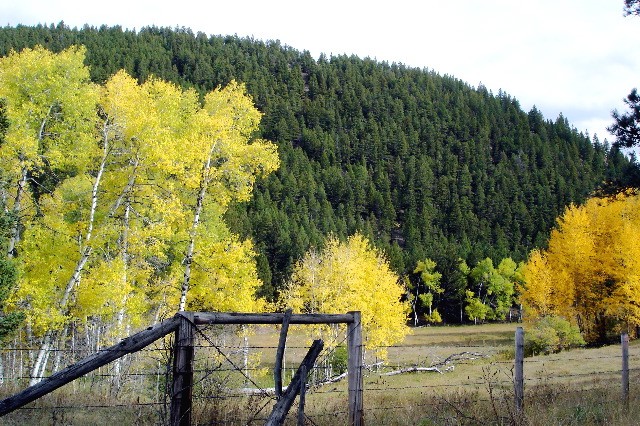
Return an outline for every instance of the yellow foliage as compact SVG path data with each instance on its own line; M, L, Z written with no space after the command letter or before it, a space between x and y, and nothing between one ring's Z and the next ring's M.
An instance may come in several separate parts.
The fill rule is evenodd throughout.
M98 94L97 88L89 82L89 70L83 63L86 48L73 46L56 54L48 51L40 46L30 49L25 49L19 53L13 51L7 56L0 59L0 97L7 100L7 117L11 124L5 141L0 152L0 165L5 173L17 175L25 165L32 169L42 164L43 159L53 168L76 167L92 155L93 131L95 124L95 104Z
M557 315L569 318L579 325L588 341L603 340L606 324L614 324L614 331L628 330L640 325L640 240L640 200L639 196L622 194L610 199L591 199L583 206L570 206L558 220L558 228L552 232L548 249L544 251L532 251L525 268L525 284L522 289L521 300L531 316Z
M242 241L231 233L221 217L231 202L249 199L256 177L275 170L279 164L276 146L266 141L252 139L262 116L241 84L233 82L206 95L204 105L200 103L197 93L153 77L141 85L124 71L117 72L100 87L89 83L89 70L83 65L85 48L76 46L55 55L38 46L0 59L0 97L7 98L7 113L10 123L7 140L0 149L0 166L12 179L9 198L16 198L19 180L46 167L72 170L51 192L39 196L36 216L22 215L22 238L18 246L21 276L18 289L9 302L27 311L34 334L40 335L63 326L67 320L99 316L108 321L135 325L144 314L172 314L176 310L184 264L185 241L193 241L192 278L188 304L191 309L254 311L264 309L264 301L254 297L259 286L251 241ZM36 212L22 184L22 205L14 210Z
M361 311L363 334L367 347L377 352L379 356L386 357L386 347L402 341L409 329L406 325L407 315L409 308L408 304L400 301L404 289L399 283L399 277L390 270L388 262L379 251L371 246L368 240L359 234L355 234L344 243L333 237L328 240L322 253L311 251L296 265L291 282L281 298L282 303L296 312L315 313L345 313L351 311Z

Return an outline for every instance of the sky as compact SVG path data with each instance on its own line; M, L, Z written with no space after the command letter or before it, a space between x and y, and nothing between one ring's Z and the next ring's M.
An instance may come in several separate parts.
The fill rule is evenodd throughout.
M640 87L640 52L636 41L640 31L640 17L624 17L622 0L481 0L396 0L392 1L328 0L314 2L286 0L201 1L191 0L111 0L107 2L87 2L83 0L0 0L0 24L9 26L65 23L69 27L115 25L138 30L145 26L184 27L210 35L229 35L248 36L261 40L277 40L300 51L308 50L313 56L350 54L430 70L458 78L475 87L482 84L495 94L501 89L519 101L523 110L527 112L535 105L547 119L555 120L561 112L577 130L614 142L606 127L612 124L611 110L626 111L623 100L633 87Z

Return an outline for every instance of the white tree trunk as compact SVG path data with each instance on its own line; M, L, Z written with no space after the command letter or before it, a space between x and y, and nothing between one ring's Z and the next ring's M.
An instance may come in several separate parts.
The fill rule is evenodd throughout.
M249 344L248 340L247 327L246 325L242 325L243 339L244 346L243 347L243 359L245 378L245 387L248 386L250 376L249 369Z
M26 163L27 159L20 155L20 161L24 161L21 171L21 175L18 183L16 195L13 206L13 211L16 216L13 226L10 232L11 236L8 243L7 252L8 258L13 258L15 253L15 249L20 239L20 222L17 216L19 215L21 208L22 198L26 189L27 179L29 167ZM44 130L47 122L53 110L53 105L51 105L47 114L43 119L40 125L37 137L38 141L42 141L44 137Z
M196 231L200 221L200 216L202 212L209 180L208 174L211 167L211 162L214 151L218 143L214 143L211 147L209 154L203 166L202 177L194 211L194 217L191 228L189 242L183 262L185 269L183 277L183 281L178 309L178 311L184 311L186 307L186 301L190 285L191 271L191 267L195 246Z
M18 184L16 196L14 201L13 210L14 214L17 216L20 212L22 199L26 186L27 182L28 167L24 165L21 172L21 176ZM15 248L20 240L20 222L17 217L16 217L10 232L10 236L7 248L7 254L8 258L13 258L15 253Z
M45 365L45 361L51 348L51 342L53 331L49 330L44 334L42 343L40 347L31 371L29 386L35 385L37 383L42 379L43 374Z
M74 288L80 281L82 272L91 254L92 250L91 241L98 201L99 188L106 164L109 153L109 147L105 128L103 132L104 136L104 140L103 153L92 188L91 203L91 207L84 241L79 240L81 257L78 261L71 277L67 283L58 305L59 310L62 315L67 315L67 305L72 294ZM45 334L43 341L38 353L31 375L33 384L37 383L38 377L42 376L43 362L51 348L51 340L53 336L53 330L48 330Z
M121 250L123 261L122 285L126 287L128 280L128 265L129 259L128 248L130 205L127 200L125 207L125 211L123 219L123 226L122 233ZM123 358L118 358L114 363L113 392L117 393L121 384L121 373ZM126 310L125 304L129 295L125 294L121 305L117 315L117 329L119 333L123 330Z

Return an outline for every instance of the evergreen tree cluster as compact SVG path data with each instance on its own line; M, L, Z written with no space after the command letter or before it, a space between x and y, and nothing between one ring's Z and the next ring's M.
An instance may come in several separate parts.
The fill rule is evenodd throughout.
M602 181L618 179L631 164L617 149L577 131L561 114L555 121L547 120L535 107L526 114L516 99L503 92L494 94L481 85L476 88L453 77L428 70L346 55L317 58L274 41L266 42L234 36L209 36L186 29L149 27L134 32L117 27L71 29L62 23L55 25L0 27L0 56L39 44L55 52L76 44L86 45L92 80L101 83L122 67L141 81L152 75L205 93L234 79L244 84L262 113L261 136L278 144L282 167L258 183L251 201L233 206L227 213L227 222L237 234L254 239L264 296L275 297L299 260L310 247L319 247L330 234L341 239L358 231L386 252L396 273L411 273L420 259L433 258L443 276L443 285L455 280L460 258L473 265L488 257L497 263L506 256L521 262L531 249L544 246L557 217L569 203L581 203Z

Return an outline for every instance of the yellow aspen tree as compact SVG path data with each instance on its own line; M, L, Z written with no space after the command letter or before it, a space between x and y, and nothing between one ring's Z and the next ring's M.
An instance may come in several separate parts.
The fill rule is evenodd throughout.
M32 310L36 333L43 336L31 377L38 378L46 365L42 362L51 346L55 333L70 318L102 317L109 322L117 315L117 329L121 331L125 325L125 312L140 314L145 311L144 288L150 275L150 265L139 257L134 258L135 252L145 257L156 248L154 242L162 239L163 224L163 217L157 214L153 221L147 216L158 200L149 189L155 187L148 182L149 169L158 156L150 149L165 146L169 132L159 124L165 124L155 109L152 97L129 76L121 72L113 76L106 84L99 100L99 122L97 134L92 131L95 149L82 172L63 181L53 193L41 196L39 202L40 216L27 227L25 233L31 237L25 244L27 256L23 260L23 280L16 297L18 303L27 302L35 307L40 299L43 304L44 311ZM56 274L42 276L42 264L37 255L48 257L46 264L55 269ZM54 247L41 242L58 240ZM132 202L136 202L136 210L132 211ZM175 89L172 95L181 95ZM157 141L164 138L165 144ZM191 96L193 103L197 97ZM165 236L172 233L164 231Z
M361 311L362 315L363 336L368 349L372 350L379 356L386 358L386 347L401 342L409 331L406 323L410 308L407 303L400 301L404 291L397 275L390 269L388 261L381 252L373 247L366 238L359 234L354 234L345 242L330 237L321 253L309 251L295 267L291 281L281 297L281 303L297 312L312 313L344 313L350 311Z
M98 170L104 170L102 177L101 208L98 214L97 230L91 243L94 254L92 260L84 269L82 281L77 284L76 304L71 314L79 318L99 316L112 326L112 333L118 335L127 332L130 326L139 323L141 315L150 308L145 298L152 267L144 259L157 251L158 237L161 232L160 218L153 216L155 192L148 178L154 159L154 145L150 141L164 138L167 132L163 128L152 98L135 80L123 72L118 72L107 81L99 106L101 122L99 140L104 153Z
M0 150L0 165L9 177L8 189L2 196L16 218L7 249L9 258L15 255L22 230L29 227L28 222L34 220L36 212L26 184L30 178L37 183L41 174L53 171L59 176L72 175L82 170L88 158L93 155L93 132L95 125L95 106L98 93L95 87L89 83L89 70L83 65L84 47L72 47L58 54L53 54L40 47L19 52L11 52L7 57L0 59L0 96L7 101L6 114L10 124L4 143ZM51 344L51 332L46 332L31 375L40 376L40 366ZM28 301L24 307L29 311L30 307Z
M259 305L252 306L252 298L238 297L254 293L260 284L252 259L254 255L249 241L242 242L223 229L222 215L226 210L230 202L245 201L250 197L255 179L277 169L279 161L275 144L261 140L253 140L253 135L257 129L261 115L246 92L244 86L231 81L226 87L216 89L205 96L204 108L198 112L193 122L196 127L192 139L178 147L183 165L174 182L184 206L189 208L184 214L191 218L189 227L183 230L187 245L184 250L182 282L177 308L183 311L187 306L214 309L236 309L255 310ZM207 294L212 302L216 297L222 304L217 306L202 303L202 294ZM188 303L189 292L194 292L193 303Z
M16 224L14 244L20 243L21 277L11 303L29 311L29 327L41 342L31 371L35 382L44 371L49 352L58 332L72 320L101 319L120 332L138 321L143 314L155 311L156 317L171 307L187 307L186 296L191 291L189 306L218 310L260 310L261 302L255 299L255 290L259 286L251 244L230 233L222 217L229 203L249 199L255 178L278 168L276 146L268 142L252 139L261 117L241 85L232 83L207 95L203 106L196 93L154 78L141 85L124 72L118 72L100 87L89 84L82 48L73 48L57 56L39 48L2 60L0 89L7 102L11 126L0 153L1 165L12 173L13 191L2 195L13 200L14 211L25 210L26 178L44 170L67 170L54 188L37 196L38 215L21 221L21 242ZM175 283L181 274L183 292ZM25 77L24 70L32 70L33 78ZM31 93L23 99L15 93Z
M29 176L36 177L47 169L61 173L81 167L92 153L93 131L97 91L90 81L88 68L83 64L86 48L73 46L57 54L52 53L38 45L32 49L25 49L19 53L13 51L7 56L0 59L0 97L7 101L6 115L10 125L3 145L0 150L0 166L9 182L8 190L3 190L2 196L6 204L16 217L8 247L8 256L13 257L20 236L21 218L35 213L27 186Z
M640 323L640 287L638 281L640 270L640 245L636 240L640 227L639 200L637 195L620 195L607 199L589 199L584 206L570 206L558 220L558 228L552 232L548 248L543 251L533 251L524 269L525 282L521 289L520 300L531 317L550 315L562 316L579 326L586 340L592 342L604 342L607 338L607 333L634 330Z

